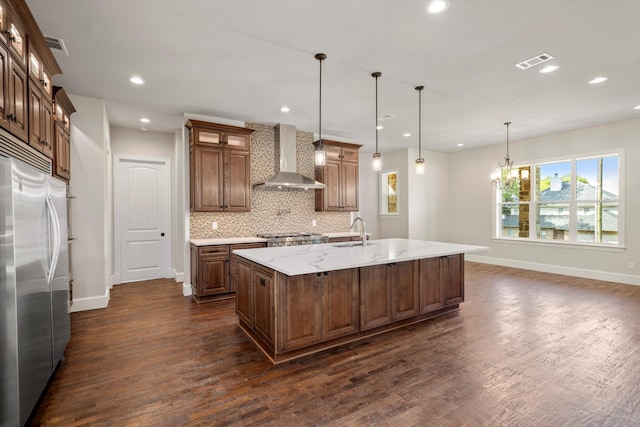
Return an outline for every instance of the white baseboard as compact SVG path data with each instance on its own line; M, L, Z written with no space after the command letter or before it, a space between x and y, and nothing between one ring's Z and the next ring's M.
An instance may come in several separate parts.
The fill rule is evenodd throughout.
M175 270L173 270L173 276L175 279L175 280L177 283L184 282L184 272L178 272Z
M115 273L112 277L112 286L117 284L121 284L121 278L120 273Z
M108 307L110 296L110 292L108 289L105 291L105 295L101 296L82 298L74 298L72 303L70 307L70 312L76 312L92 310L97 309L103 309Z
M192 289L190 285L190 284L183 283L183 295L186 296L191 296L192 294Z
M465 254L465 260L481 263L524 269L528 270L579 277L597 280L613 282L640 286L640 276L593 270L563 266L537 263L499 258Z

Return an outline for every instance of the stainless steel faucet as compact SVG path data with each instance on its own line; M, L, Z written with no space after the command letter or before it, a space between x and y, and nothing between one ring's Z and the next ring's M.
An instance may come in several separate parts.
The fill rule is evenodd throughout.
M366 225L364 220L360 217L355 217L350 227L350 230L354 230L353 229L359 219L362 225L361 235L362 241L362 245L366 247Z

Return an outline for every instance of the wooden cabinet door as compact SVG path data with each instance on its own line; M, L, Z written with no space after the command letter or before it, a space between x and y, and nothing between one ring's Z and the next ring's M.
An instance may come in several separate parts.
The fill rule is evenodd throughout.
M44 138L43 139L42 130L43 127L41 122L42 116L42 103L43 101L41 92L35 86L34 82L29 82L28 95L29 93L29 103L28 107L29 111L29 133L28 144L40 151L42 151Z
M254 308L254 288L251 265L241 260L240 262L236 262L234 267L235 273L231 276L235 278L236 302L236 312L240 320L253 329L254 327L253 321L254 317L253 306ZM260 297L264 297L262 293Z
M317 190L323 192L323 203L322 210L327 211L342 211L342 187L340 178L341 174L341 162L327 159L324 168L323 182L326 187L322 190Z
M358 269L347 269L327 272L317 278L322 279L322 302L324 314L322 336L323 340L327 340L355 333L359 331L359 292Z
M255 268L254 273L253 288L255 301L254 324L254 330L268 345L273 345L274 330L274 326L273 322L274 318L274 299L273 294L274 282L273 271Z
M221 147L211 146L199 146L197 145L193 147L193 169L191 172L193 175L193 210L198 211L219 212L224 210L224 198L223 189L224 177L223 170L224 162L223 151Z
M223 132L220 130L205 128L195 127L190 131L191 141L192 144L208 144L221 145L223 142Z
M250 157L250 151L224 149L224 156L225 176L224 191L224 210L230 212L239 212L250 211L251 206Z
M343 162L341 168L341 175L342 211L358 211L358 204L359 196L358 192L359 184L358 179L359 169L357 163Z
M60 177L68 181L70 178L70 142L69 135L59 123L54 123L54 133L55 147L54 154L55 174Z
M442 257L443 276L445 293L445 298L444 302L445 306L458 304L464 301L464 255L461 254Z
M54 127L53 122L53 106L52 102L48 101L44 95L41 107L41 116L42 152L48 157L52 159L54 158L54 142L53 131ZM65 160L66 168L70 169L69 164L69 138L67 134L66 139L66 153Z
M28 115L27 106L27 79L25 71L19 63L15 61L10 56L9 67L9 106L8 104L9 113L7 116L10 120L9 131L24 141L28 141L28 136L27 119Z
M389 265L391 277L392 309L392 320L394 321L416 316L419 312L419 289L418 285L419 281L419 261L408 261L406 262L394 263Z
M321 342L321 331L322 313L321 300L318 289L319 285L318 276L310 274L295 276L278 275L278 312L279 316L278 323L278 333L279 339L276 345L279 352L292 350Z
M230 266L229 270L230 274L230 291L236 291L237 289L239 279L237 275L238 256L234 255L232 251L239 249L246 249L266 247L266 243L257 242L259 243L252 243L238 244L230 245L229 248Z
M208 255L201 255L199 262L199 270L197 288L199 297L229 292L228 291L228 255L226 254Z
M360 268L360 298L361 302L360 311L360 329L365 330L390 323L392 320L392 315L391 292L389 276L389 267L386 265L375 265L377 266L364 267Z
M420 284L420 312L421 314L430 312L444 307L444 291L442 283L441 260L440 256L435 258L421 259L419 271L420 276L419 280Z
M9 89L9 62L8 52L2 43L0 43L0 126L8 130L10 127L10 120L7 116L10 114L9 97L10 90ZM6 14L6 10L1 12ZM0 6L2 6L1 2Z
M224 142L227 146L235 149L239 149L249 151L250 149L250 134L244 133L237 133L229 131L224 131Z

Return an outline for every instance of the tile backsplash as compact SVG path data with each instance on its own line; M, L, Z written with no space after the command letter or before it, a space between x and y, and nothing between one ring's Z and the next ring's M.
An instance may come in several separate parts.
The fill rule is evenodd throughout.
M252 190L252 208L250 212L237 213L217 212L208 213L196 212L190 214L190 238L195 239L224 238L229 237L254 236L259 233L298 232L315 232L319 233L348 231L350 224L350 212L315 212L314 190L274 190L261 188ZM274 126L255 123L246 123L246 127L254 129L251 142L251 176L252 184L260 182L273 175L275 170L274 135ZM314 177L313 133L298 130L296 134L297 148L296 159L298 172L310 178ZM217 222L218 229L212 230L212 222ZM311 220L316 220L317 225L313 228Z

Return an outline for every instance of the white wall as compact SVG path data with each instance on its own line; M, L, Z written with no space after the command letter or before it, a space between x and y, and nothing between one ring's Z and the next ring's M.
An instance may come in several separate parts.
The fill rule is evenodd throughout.
M625 216L626 220L625 249L597 248L574 245L525 243L492 239L494 215L494 190L489 181L490 172L504 156L506 145L498 140L497 145L481 149L464 151L452 154L449 178L451 182L451 230L448 241L489 246L492 253L479 253L467 258L484 262L626 283L640 284L640 269L628 270L628 262L635 262L640 268L640 220L640 194L637 189L640 184L640 169L635 165L640 157L640 119L636 119L513 142L510 146L510 153L515 162L525 164L535 161L563 156L571 157L606 150L625 149Z
M415 175L415 161L418 157L418 150L413 148L399 150L382 155L383 162L382 171L397 169L398 173L399 192L398 196L399 204L399 216L379 216L379 176L375 177L377 185L375 189L370 189L371 193L363 193L361 188L361 194L373 195L375 190L375 203L375 212L378 217L379 229L379 238L405 238L427 240L446 241L449 237L449 211L451 187L448 177L449 169L449 155L440 153L423 150L422 155L425 160L425 175Z
M70 185L72 194L77 197L70 202L72 235L78 239L71 245L71 259L73 275L73 299L72 312L106 307L109 299L110 277L112 259L110 237L110 208L108 195L110 187L109 154L109 130L105 124L108 120L104 102L96 99L70 95L70 99L77 110L71 117L71 176Z
M115 127L111 127L111 146L113 154L171 158L173 163L175 157L174 146L174 136L168 133L148 132L137 130Z
M409 238L408 191L409 187L408 180L408 155L407 150L399 150L394 152L386 152L382 154L382 166L381 173L393 170L397 170L398 197L397 201L398 205L398 215L380 215L379 220L379 226L380 238ZM379 200L380 194L377 195Z

